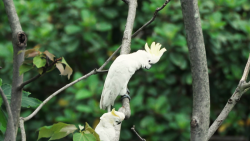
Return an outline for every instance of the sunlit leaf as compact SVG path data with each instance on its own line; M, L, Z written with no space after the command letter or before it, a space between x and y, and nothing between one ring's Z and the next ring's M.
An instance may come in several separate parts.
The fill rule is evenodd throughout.
M44 50L44 55L45 53L47 57L52 61L54 61L54 59L55 55L52 54L46 50L45 52Z
M73 70L68 66L66 66L64 71L62 75L68 75L68 79L70 79L71 74L72 76Z
M46 126L42 127L39 129L39 133L38 140L42 138L51 138L48 140L53 140L60 139L66 136L71 133L72 133L77 129L75 125L63 123L59 122L59 123L54 124L51 126Z
M96 141L96 139L94 135L92 134L77 133L76 132L73 136L73 141Z
M61 76L62 75L64 71L64 67L63 67L62 63L56 63L56 66L60 72Z
M39 57L41 56L37 56L33 58L33 64L35 64L37 68L40 68L45 66L46 64L46 59Z
M0 88L2 85L2 79L0 77Z

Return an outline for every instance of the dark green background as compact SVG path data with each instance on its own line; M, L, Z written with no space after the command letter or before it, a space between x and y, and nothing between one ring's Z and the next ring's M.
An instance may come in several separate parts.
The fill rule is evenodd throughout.
M43 100L60 88L103 64L108 57L120 46L127 17L128 6L120 0L33 0L28 1L22 0L13 0L23 29L28 36L28 50L38 44L42 46L41 51L47 50L59 57L63 56L74 71L70 81L64 76L60 76L58 70L52 71L24 88L27 91L32 92L31 96ZM128 86L131 93L131 118L122 123L121 140L139 140L130 128L134 125L141 136L150 141L184 141L190 139L190 129L189 125L192 107L192 82L188 52L180 1L172 0L159 14L155 21L132 40L131 52L143 49L146 42L150 44L154 41L160 43L167 49L160 61L149 70L140 70L135 73ZM240 79L249 55L250 43L250 0L199 0L199 5L202 22L202 26L207 54L209 73L211 97L211 122L216 118L235 89ZM73 124L83 124L87 122L93 127L98 123L99 117L105 112L99 109L99 101L106 74L98 74L78 83L64 91L45 105L37 115L25 124L28 141L37 139L38 135L37 130L40 126L51 125L60 121ZM240 101L223 124L217 135L226 136L243 136L250 139L249 134L250 118L249 93L242 97ZM4 67L0 70L0 75L4 83L11 83L12 71L12 60L13 52L11 40L11 32L2 0L0 3L0 66ZM134 27L134 32L151 18L156 8L161 6L165 0L139 0ZM24 81L38 74L36 69L24 74ZM34 109L22 109L21 117L29 115ZM116 110L122 105L119 96L115 104ZM66 138L61 140L71 140Z

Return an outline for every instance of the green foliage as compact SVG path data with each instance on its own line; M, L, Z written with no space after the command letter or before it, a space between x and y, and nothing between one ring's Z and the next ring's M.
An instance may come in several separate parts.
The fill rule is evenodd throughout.
M131 52L144 48L145 42L149 44L154 41L161 43L167 50L157 64L153 65L151 69L146 71L142 70L136 72L131 79L128 87L131 93L131 120L123 122L120 141L137 139L137 137L130 129L134 124L139 134L148 140L155 141L163 140L170 141L184 141L189 140L190 128L189 124L192 105L192 79L182 14L180 1L171 1L157 16L154 22L133 39L131 45ZM111 0L107 1L101 0L79 0L75 1L63 0L55 0L50 2L40 1L14 1L23 30L28 34L29 43L27 49L31 49L38 44L55 56L63 56L74 70L70 81L75 80L90 71L101 66L110 55L121 45L127 16L127 5L121 1ZM250 14L250 0L219 0L213 1L199 0L199 8L208 62L211 99L211 123L219 113L238 84L248 57L250 48ZM26 132L34 132L38 127L56 122L65 122L76 124L86 120L94 128L99 121L99 117L105 112L99 109L99 101L106 74L97 74L77 83L54 98L43 107L36 117L26 123ZM0 71L1 77L5 83L11 83L12 77L12 64L13 52L11 38L11 33L3 2L0 0L0 13L2 13L0 20L0 63L3 68ZM231 113L225 123L231 123L216 133L217 135L244 136L249 138L250 118L248 105L250 98L247 93L241 99ZM58 76L58 72L62 75L66 64L59 65L62 71L53 71L38 79L26 88L39 99L45 99L56 90L69 83L66 78ZM139 28L152 17L155 9L163 4L166 0L148 0L146 1L138 1L137 13L133 31ZM27 80L38 74L33 69L24 75L24 80ZM37 140L36 134L27 135L27 140ZM121 104L119 96L115 103L115 109L120 108ZM22 108L22 115L26 115L33 111Z
M81 130L85 127L79 125L80 131L79 129L79 133L75 133L74 132L77 130L76 126L71 124L67 124L60 122L55 124L54 124L51 126L45 126L40 128L39 131L38 140L42 138L51 138L48 140L57 140L66 137L67 135L74 133L73 135L73 141L100 141L98 134L86 123L85 128L82 132Z
M21 106L27 108L33 107L34 108L40 105L41 101L35 98L33 98L28 96L32 93L24 91L22 93L22 101ZM5 85L2 85L3 92L4 92L6 96L8 101L10 102L11 96L11 85L7 84L3 84Z

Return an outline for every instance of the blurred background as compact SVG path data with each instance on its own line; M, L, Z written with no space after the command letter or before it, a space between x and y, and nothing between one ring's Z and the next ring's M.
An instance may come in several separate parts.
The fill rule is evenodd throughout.
M92 70L101 66L105 61L121 44L127 16L128 6L120 0L42 0L13 0L23 29L28 36L28 50L40 43L42 52L47 50L59 57L63 56L74 71L69 81L66 76L60 76L58 69L50 72L24 88L24 90L31 92L31 97L36 97L42 101L55 91ZM131 53L143 48L146 42L150 44L154 41L161 43L167 50L162 57L160 61L149 70L140 70L135 73L128 86L131 93L131 118L122 123L121 141L134 141L139 140L130 128L134 125L141 136L149 141L187 141L190 137L190 129L189 125L192 108L192 81L187 44L185 36L180 0L172 0L159 14L154 22L132 40ZM211 97L211 124L223 108L227 101L234 91L240 79L249 55L250 43L250 0L199 0L199 6L202 22L202 26L207 54L209 73ZM76 84L64 91L45 105L36 116L25 124L28 141L36 140L38 136L37 128L60 122L74 124L83 124L87 122L93 127L97 126L100 116L105 112L99 109L99 101L105 79L107 74L97 74ZM250 96L248 91L241 99L215 134L222 141L229 136L240 137L250 141ZM11 31L2 1L0 1L0 64L3 68L0 72L3 83L11 84L12 74L13 52L11 40ZM161 6L166 0L138 0L137 14L134 25L134 32L151 18L156 8ZM38 74L34 70L24 74L24 80L28 80ZM35 108L22 108L21 116L28 116ZM122 105L118 97L115 104L116 110ZM70 136L59 141L66 141L72 139ZM110 63L104 68L109 69ZM44 141L49 139L40 139Z

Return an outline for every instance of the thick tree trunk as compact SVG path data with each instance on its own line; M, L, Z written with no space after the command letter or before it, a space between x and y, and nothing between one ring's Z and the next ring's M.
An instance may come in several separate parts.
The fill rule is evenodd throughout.
M199 11L197 3L197 0L181 0L182 11L183 15L186 34L187 42L188 44L189 54L191 65L192 78L193 82L193 107L191 123L191 141L207 141L207 135L209 126L210 108L210 97L209 84L208 73L207 62L202 30L201 27Z
M22 29L15 8L14 4L12 0L3 0L5 8L8 18L12 33L12 41L14 53L13 56L13 74L12 83L11 102L11 109L13 116L15 131L12 131L10 127L10 120L8 120L7 129L5 135L5 141L15 141L16 139L15 138L17 137L12 137L12 132L16 133L14 135L16 136L19 123L19 118L20 114L21 104L22 90L17 88L23 81L23 75L19 75L19 68L21 65L24 59L24 54L23 52L18 54L18 52L24 49L26 45L27 40L26 36L22 31Z

